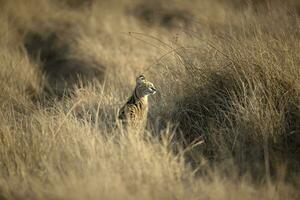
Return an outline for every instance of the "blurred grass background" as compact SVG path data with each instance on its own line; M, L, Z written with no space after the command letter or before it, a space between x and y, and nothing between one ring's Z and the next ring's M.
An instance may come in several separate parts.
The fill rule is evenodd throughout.
M0 31L0 199L254 199L298 199L300 179L299 167L300 127L300 28L299 24L300 4L295 0L282 1L278 0L215 0L211 1L199 0L132 1L62 0L1 0ZM147 128L141 132L133 130L127 132L114 126L117 111L126 100L134 88L135 77L143 73L159 90L158 94L150 98L150 108Z

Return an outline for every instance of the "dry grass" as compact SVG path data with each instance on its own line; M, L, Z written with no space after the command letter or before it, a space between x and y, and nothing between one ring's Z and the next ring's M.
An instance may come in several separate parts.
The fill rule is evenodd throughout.
M129 1L31 0L25 1L16 0L12 1L1 1L0 32L0 199L7 199L255 199L299 199L300 176L299 172L300 122L300 41L299 6L296 1L250 1L246 3L237 0L189 1L170 0L163 2ZM160 92L150 99L149 124L141 133L134 130L127 132L114 126L117 111L130 93L134 84L135 76L142 73L154 83Z

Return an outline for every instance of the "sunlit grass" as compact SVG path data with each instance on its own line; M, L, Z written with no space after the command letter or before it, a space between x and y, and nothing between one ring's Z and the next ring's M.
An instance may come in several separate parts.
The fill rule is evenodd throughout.
M129 1L117 2L90 1L86 5L69 1L25 1L16 0L3 3L0 18L0 198L7 199L251 199L298 199L299 172L300 94L299 16L296 11L296 4L292 1L280 4L274 1L267 4L263 2L247 5L237 1L201 1L194 3L174 0L162 3L133 2ZM144 130L124 130L116 125L117 112L132 92L135 76L143 74L158 88L158 93L150 99L148 127ZM59 87L69 86L63 94L52 87L57 78L51 74L51 67L65 67L65 77L67 81L77 81L66 77L77 72L74 67L85 67L77 84L59 82ZM38 36L34 43L27 42L30 35ZM184 12L188 13L189 22L182 23ZM144 21L149 16L155 16L154 21ZM99 74L95 75L90 68L99 70ZM144 9L137 14L135 8ZM136 18L142 14L144 18Z

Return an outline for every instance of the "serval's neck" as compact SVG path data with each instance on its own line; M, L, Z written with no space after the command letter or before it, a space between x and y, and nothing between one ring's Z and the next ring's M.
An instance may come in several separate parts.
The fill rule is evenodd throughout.
M129 98L128 103L133 104L141 103L143 106L147 106L148 104L148 98L147 94L146 96L141 96L138 91L136 87L135 90L133 92L132 96Z

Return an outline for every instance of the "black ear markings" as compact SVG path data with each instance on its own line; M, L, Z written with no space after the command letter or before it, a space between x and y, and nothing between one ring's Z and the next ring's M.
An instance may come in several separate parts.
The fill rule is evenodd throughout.
M140 83L145 80L145 79L144 75L140 75L136 78L136 82L139 83Z
M141 74L142 75L140 75L136 78L140 80L145 80L145 76Z

